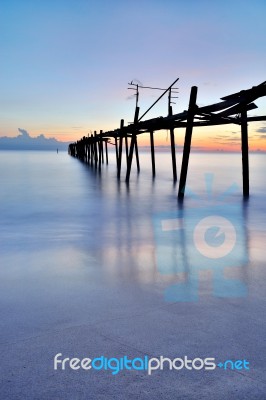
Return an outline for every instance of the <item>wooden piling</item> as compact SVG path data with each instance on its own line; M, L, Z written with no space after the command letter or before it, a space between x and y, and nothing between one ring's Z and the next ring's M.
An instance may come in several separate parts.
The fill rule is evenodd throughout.
M116 161L117 167L118 169L118 143L117 136L115 136L114 140L115 138L115 143L116 157Z
M128 137L126 134L125 139L126 153L126 158L128 158L129 151L128 144Z
M173 179L175 183L177 179L176 156L175 139L174 132L174 128L172 127L170 127L170 133L171 149L172 163ZM168 115L171 116L172 116L172 106L169 105L169 111Z
M123 139L123 132L120 133L119 146L118 158L117 169L117 178L120 179L121 171L122 157ZM124 121L125 120L121 119L120 128L122 130L124 126Z
M132 134L130 145L129 153L127 163L126 181L127 182L129 182L131 170L133 155L135 146L136 138L136 134Z
M90 159L90 138L88 138L88 142L87 149L88 147L87 152L87 162L89 165Z
M91 160L91 165L93 165L94 159L94 154L95 156L94 151L94 141L93 134L91 134L90 146L91 150L90 152L91 154L91 158L90 162Z
M173 179L176 183L177 177L176 158L176 151L175 144L174 129L172 128L170 128L170 133L171 147L172 163Z
M97 133L98 132L94 131L94 157L95 167L97 167L98 159L97 144Z
M98 161L98 164L99 170L101 170L102 159L101 144L101 139L99 138L98 142L96 143L96 147L98 144L99 163Z
M242 147L241 145L242 153L242 166L243 188L243 196L245 197L249 197L249 161L248 140L248 130L247 117L247 113L246 109L243 109L241 113L241 139Z
M137 139L137 135L135 135L135 150L136 162L138 174L140 171L139 157L138 148ZM134 118L134 124L137 125L138 123L139 112L140 108L137 106L136 106Z
M152 131L150 131L150 138L151 154L152 170L152 174L154 178L156 173L155 168L155 161L154 144L154 132Z
M137 167L138 172L140 171L139 158L138 154L137 137L136 132L133 132L131 138L130 147L127 159L127 167L126 178L126 182L129 182L131 170L133 156L134 150L135 148L135 151ZM136 127L138 123L139 109L139 108L140 107L136 106L134 118L135 131L137 131L137 129Z
M103 141L102 136L101 137L100 141L101 155L102 163L104 163L104 156L103 145ZM102 134L103 132L104 131L100 130L100 135L102 135Z
M140 168L139 157L138 148L137 137L136 135L135 142L135 150L136 162L138 174L140 172Z
M182 162L180 177L178 196L179 199L183 199L185 191L185 187L186 183L188 166L189 160L190 151L193 126L194 117L196 112L197 86L192 86L191 91L189 105L187 119L187 123L185 137Z
M106 163L108 166L108 149L107 138L105 141L105 147L106 159Z

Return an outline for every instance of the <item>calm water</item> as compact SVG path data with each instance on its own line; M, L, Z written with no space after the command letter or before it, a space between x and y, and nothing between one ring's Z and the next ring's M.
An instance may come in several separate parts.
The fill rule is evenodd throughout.
M90 269L90 261L84 261L84 257L93 260L104 270L103 279L115 279L121 275L144 282L154 280L156 267L154 259L154 249L156 241L154 237L153 218L157 213L174 212L177 208L177 195L178 185L174 186L172 180L170 153L158 153L156 157L157 175L155 181L151 178L150 155L144 152L140 154L141 170L139 176L133 169L129 188L127 187L122 176L121 183L117 183L114 158L111 153L109 167L104 166L101 174L94 172L91 168L72 158L65 153L45 152L2 152L0 156L1 251L1 274L13 274L13 270L24 277L30 270L40 270L40 274L59 273L68 270L86 268ZM201 207L210 195L214 201L232 185L237 185L229 199L245 209L244 226L255 236L262 237L266 207L265 171L266 155L258 154L250 154L250 184L251 196L248 204L243 206L242 195L241 154L192 154L187 183L188 190L184 205L185 209ZM206 186L206 174L212 175L213 179L212 187ZM177 155L179 171L181 157ZM193 195L197 196L197 203Z
M81 279L95 273L95 268L102 269L101 281L135 280L142 284L156 282L161 279L156 262L156 247L157 241L153 226L154 217L159 213L169 213L177 211L177 188L172 181L170 153L158 153L156 158L157 174L155 181L151 179L150 155L144 152L140 154L141 171L139 175L133 170L129 188L127 187L122 176L121 183L117 183L114 157L111 153L109 167L104 166L101 175L65 153L45 152L1 152L0 157L1 251L2 296L14 292L17 297L21 289L21 281L17 281L16 277L28 279L32 274L39 274L36 283L36 290L44 287L41 277L49 280L56 274L62 275L71 286L71 276L77 276ZM211 196L213 203L232 185L238 185L230 196L230 200L243 209L242 219L239 223L245 232L245 236L249 235L249 258L254 253L259 259L263 259L259 245L264 236L264 224L266 208L265 172L266 156L261 154L250 154L250 175L251 197L247 204L242 203L241 184L241 154L192 154L187 183L188 189L183 208L196 210L206 204L206 200ZM212 187L206 184L206 173L213 178ZM181 157L177 155L179 171ZM30 284L27 290L34 290ZM13 286L8 287L6 280Z
M117 183L114 155L110 154L109 167L104 165L100 174L65 153L47 152L1 152L0 153L0 329L0 346L4 377L3 385L5 398L88 398L90 387L99 390L113 388L112 376L103 373L99 382L93 376L54 374L51 380L53 356L63 349L67 355L83 357L94 352L96 356L102 353L112 356L122 355L134 349L153 355L177 355L177 340L183 354L208 356L209 348L221 357L246 357L258 363L252 378L263 380L265 366L261 348L265 330L265 237L266 200L265 177L266 155L250 154L250 183L251 195L248 202L242 201L241 154L191 154L186 196L182 207L177 204L177 186L173 186L170 153L156 153L157 176L153 181L151 176L150 155L144 152L140 154L141 171L138 176L134 167L129 187L124 183L125 165L121 181ZM237 233L237 253L222 266L222 274L214 271L212 263L201 265L195 276L195 265L199 260L195 253L195 240L190 236L194 225L206 215L229 210ZM116 379L117 399L126 387L135 392L134 380L123 375ZM165 390L171 390L172 385L179 385L174 374L165 378ZM246 387L240 381L236 383L243 393L253 393L252 379ZM211 230L209 238L217 248L222 244L217 234ZM198 378L190 380L191 375L187 375L188 382L182 388L193 387ZM181 302L193 299L196 294L198 301L183 308ZM116 348L116 338L130 346L126 349ZM219 373L211 378L216 388L221 381ZM183 229L170 226L176 216ZM210 378L201 381L201 387L208 390ZM227 286L228 282L239 283L242 288ZM55 392L55 387L66 388L64 394ZM166 308L167 301L174 303L176 307ZM177 154L179 172L181 156ZM80 390L80 397L75 397L76 390ZM151 381L145 381L149 390ZM41 377L42 390L38 383ZM154 390L159 390L154 382ZM228 196L221 197L226 191Z

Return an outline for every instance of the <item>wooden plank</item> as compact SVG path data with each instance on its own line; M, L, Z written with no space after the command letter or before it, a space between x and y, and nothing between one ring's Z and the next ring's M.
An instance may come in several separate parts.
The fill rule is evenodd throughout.
M225 101L217 103L211 105L198 108L198 111L197 111L200 115L201 111L203 113L215 112L220 111L224 109L226 109L238 103L238 101L236 100L227 100L229 101Z
M259 93L265 88L266 88L265 83L266 85L266 81L265 81L260 84L251 88L246 90L242 90L233 94L226 96L225 96L221 98L222 100L235 99L245 98L248 96L252 96L253 94L256 98L256 94L260 95Z
M241 113L242 109L243 109L243 105L242 104L238 104L226 110L219 113L215 114L215 116L222 117L226 117L232 115ZM255 103L252 103L244 106L247 112L248 111L258 108Z

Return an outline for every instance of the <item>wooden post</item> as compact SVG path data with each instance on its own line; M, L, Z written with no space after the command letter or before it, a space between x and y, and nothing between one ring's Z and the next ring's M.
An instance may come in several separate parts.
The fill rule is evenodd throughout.
M189 160L190 151L193 126L194 117L196 112L196 110L197 86L192 86L191 91L189 105L187 119L187 123L185 137L182 162L180 177L178 196L179 199L183 199L185 191L186 180Z
M177 179L176 159L176 153L175 144L174 129L172 126L170 129L171 153L172 157L172 161L173 179L175 183ZM173 106L169 105L169 116L172 116L172 107Z
M84 146L84 161L86 164L87 160L87 146L85 141Z
M94 139L92 133L91 136L91 141L90 145L91 149L91 165L93 165L94 157L95 156L94 151Z
M107 139L105 141L105 145L106 159L106 163L108 166L108 152Z
M137 141L137 136L135 132L132 133L132 134L129 152L127 159L127 167L126 178L126 182L130 182L129 181L131 170L132 162L134 149L135 147L135 151L137 164L138 173L140 169L139 162L138 152ZM139 108L140 107L136 106L134 118L134 122L135 126L137 125L138 121L139 112ZM136 127L135 130L137 131Z
M87 154L88 156L87 160L89 161L87 161L89 164L90 160L90 138L88 138L88 147L87 145L88 150Z
M135 150L136 162L138 174L140 171L139 156L138 150L137 135L135 138Z
M129 182L130 175L132 162L133 155L136 139L136 134L132 134L130 146L128 160L127 165L126 182Z
M246 109L243 109L241 113L241 137L242 147L241 145L242 153L242 165L243 187L243 196L245 197L249 197L249 161L248 140L248 130L247 117L247 113Z
M117 136L115 138L115 145L116 153L116 157L117 169L118 167L118 149Z
M122 132L124 125L124 121L125 120L121 119L120 127L121 133L120 131L119 148L118 158L117 171L117 178L120 179L121 172L122 156L123 138L123 132Z
M104 163L104 156L103 145L103 141L102 136L100 141L101 151L101 155L102 163ZM100 130L100 134L101 136L103 132L104 131Z
M98 145L99 162L98 165L100 171L101 169L102 159L101 144L101 139L99 138L98 143L97 141L96 146Z
M94 133L94 149L95 161L94 159L95 163L95 167L97 167L98 160L97 149L97 140L96 136L97 132L95 130Z
M128 143L128 137L126 134L125 138L126 152L126 157L127 159L129 154Z
M152 174L154 178L155 176L155 161L154 144L154 135L153 131L150 131L150 137L151 153L152 170Z
M138 148L137 139L137 135L135 135L135 152L137 168L138 174L140 171L139 159ZM137 106L136 106L134 118L134 123L136 126L138 122L139 112L140 108Z
M172 162L173 176L173 180L176 181L177 179L176 159L175 139L174 134L174 129L172 128L170 128L170 134L171 146Z

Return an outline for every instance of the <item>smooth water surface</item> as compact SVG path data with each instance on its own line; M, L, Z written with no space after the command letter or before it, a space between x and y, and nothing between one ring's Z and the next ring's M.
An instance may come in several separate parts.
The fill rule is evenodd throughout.
M116 357L132 350L150 355L183 353L207 356L208 350L223 357L249 357L255 366L251 373L258 389L263 383L263 366L261 357L265 324L265 246L265 225L266 203L265 174L266 154L250 154L250 200L242 201L241 154L191 153L185 200L181 206L177 201L178 184L173 184L170 153L156 151L156 179L151 176L150 153L140 152L141 171L138 175L134 165L129 186L125 182L125 165L123 161L121 181L117 182L114 153L110 153L108 167L104 164L100 172L65 153L47 152L0 152L0 252L1 348L6 364L3 387L6 398L73 398L75 390L82 399L88 394L85 375L55 375L52 366L53 355L62 350L85 357L87 353L104 352ZM231 269L229 264L223 267L224 276L213 280L212 263L197 272L197 289L190 278L195 263L194 244L186 235L191 227L187 222L217 204L226 210L232 206L238 208L234 218L239 234L240 264ZM209 388L208 380L187 375L177 383L173 374L165 376L161 383L165 389L166 398L175 398L171 386L176 384L183 395L188 395L188 385L194 394L194 384L200 379L202 390L207 396ZM180 243L176 241L175 230L167 237L155 228L158 217L166 220L181 212L184 224L188 224ZM224 278L242 282L247 292L238 296L213 293L215 282L219 288L224 282ZM132 376L124 376L115 386L116 398L125 398L136 390ZM104 386L105 398L112 397L108 387L110 377L104 375L99 382L91 377L90 384L96 395ZM229 394L235 384L244 396L254 392L253 383L243 385L241 377L234 376L227 389ZM154 395L158 389L154 379L143 381L144 387ZM178 293L180 283L184 283L181 296L166 298L165 294L170 286ZM197 292L197 299L185 298L192 286ZM221 376L212 375L213 384L220 386ZM13 377L14 368L20 371L22 381ZM182 252L183 265L178 264L177 249ZM34 380L40 373L43 377L39 386ZM182 155L178 153L177 158L179 174ZM64 395L60 397L57 388L62 386ZM16 356L20 360L14 365Z

